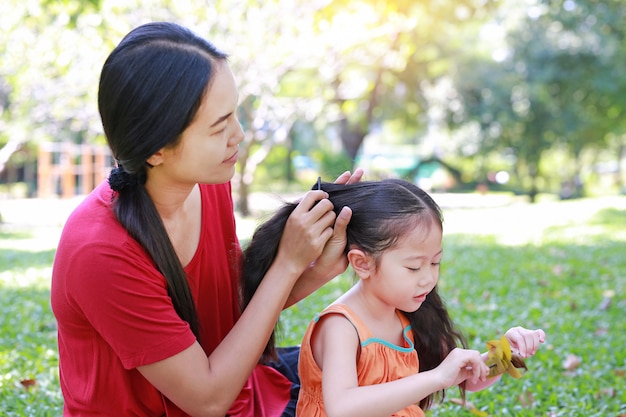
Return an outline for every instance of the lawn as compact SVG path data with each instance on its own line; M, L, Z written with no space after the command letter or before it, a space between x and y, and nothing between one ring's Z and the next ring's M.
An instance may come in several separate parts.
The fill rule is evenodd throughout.
M484 350L486 341L497 338L511 326L542 327L549 337L537 355L527 360L528 372L519 380L506 376L496 385L482 392L468 394L468 406L458 404L458 391L449 389L444 403L433 408L428 416L626 416L626 325L624 319L626 308L626 196L602 199L539 203L535 205L516 203L499 206L460 208L444 208L445 220L444 258L440 282L441 292L454 318L466 334L470 347ZM3 314L0 319L0 416L61 416L62 404L58 383L55 322L49 307L49 282L58 228L48 226L35 228L0 224L0 303ZM281 319L281 345L298 344L311 317L352 284L348 272L284 313Z

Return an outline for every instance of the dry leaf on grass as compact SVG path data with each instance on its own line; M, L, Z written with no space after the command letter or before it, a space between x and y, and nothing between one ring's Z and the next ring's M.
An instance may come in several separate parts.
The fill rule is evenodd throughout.
M21 385L27 390L28 390L36 385L36 380L34 379L25 379L20 381Z
M532 393L530 391L526 390L527 391L523 391L518 397L518 400L521 405L525 408L531 408L534 402L534 397Z
M573 371L580 366L582 362L581 358L573 354L568 354L564 361L563 362L563 368L568 371Z
M489 414L487 412L477 409L473 403L466 401L464 401L460 398L453 398L449 401L457 405L459 405L466 408L467 409L473 414L480 417L489 417Z

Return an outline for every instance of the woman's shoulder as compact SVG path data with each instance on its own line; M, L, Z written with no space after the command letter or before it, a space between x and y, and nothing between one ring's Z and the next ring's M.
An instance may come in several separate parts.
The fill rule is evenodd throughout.
M105 182L94 189L74 210L68 218L63 228L60 238L56 256L58 261L68 258L77 263L85 262L95 264L100 259L117 259L132 258L129 262L136 263L138 257L144 257L144 251L141 247L118 221L113 210L113 193Z
M64 226L61 241L70 240L77 240L85 242L102 240L105 241L119 239L119 235L125 233L125 230L118 221L113 210L114 195L106 183L102 183L89 194L84 199L72 212L68 218Z

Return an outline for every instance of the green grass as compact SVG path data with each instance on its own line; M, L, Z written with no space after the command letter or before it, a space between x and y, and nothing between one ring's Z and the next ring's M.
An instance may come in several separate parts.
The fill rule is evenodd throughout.
M552 203L546 205L446 211L445 254L440 283L441 291L453 317L463 330L472 348L484 350L486 341L498 337L511 326L540 327L547 332L547 341L537 355L527 360L528 371L519 381L506 376L493 387L478 393L469 393L467 398L475 408L492 416L619 416L626 413L626 327L624 319L626 308L626 196L615 206L587 201ZM62 400L58 384L55 322L49 307L49 286L56 234L0 226L0 411L1 416L61 416ZM298 344L311 318L351 285L349 274L345 274L284 313L281 319L281 345ZM445 402L429 411L430 416L475 416L473 412L451 400L458 398L458 391L449 389ZM569 354L581 358L580 366L569 370L562 365ZM21 382L35 379L36 385L26 389ZM578 217L567 213L588 213Z
M0 318L0 416L31 416L42 417L62 415L62 398L59 387L58 368L58 357L56 345L56 325L49 305L51 266L54 254L54 248L43 248L37 234L26 232L7 232L0 230L0 304L2 311ZM26 388L27 381L35 381L35 385Z

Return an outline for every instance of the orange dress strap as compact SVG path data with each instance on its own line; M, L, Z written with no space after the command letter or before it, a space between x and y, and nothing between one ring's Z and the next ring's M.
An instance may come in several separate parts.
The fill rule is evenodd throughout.
M336 303L329 306L317 316L320 318L326 315L335 313L336 314L340 314L346 317L350 323L354 326L359 338L359 341L362 342L373 337L373 334L369 328L353 310L345 304L340 303Z

